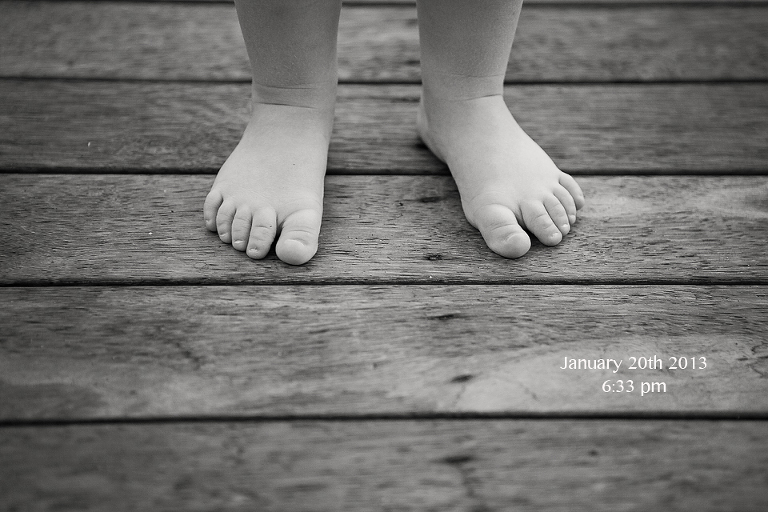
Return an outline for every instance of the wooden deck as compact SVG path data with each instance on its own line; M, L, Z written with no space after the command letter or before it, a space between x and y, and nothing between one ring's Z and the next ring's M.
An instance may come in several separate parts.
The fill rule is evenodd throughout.
M352 2L343 10L340 34L340 87L320 250L309 264L294 269L273 257L255 263L203 228L201 206L216 171L238 139L247 116L249 67L231 3L0 1L0 369L0 510L494 511L501 510L765 510L768 491L768 1L529 1L524 8L508 75L507 98L521 124L585 190L588 203L573 232L555 249L535 243L529 255L513 262L493 255L465 220L448 170L418 142L413 123L420 89L415 6L408 1ZM560 370L566 358L622 360L621 370ZM631 357L658 358L663 367L630 370ZM618 392L618 380L633 380L633 392ZM683 357L688 368L671 368L672 358Z

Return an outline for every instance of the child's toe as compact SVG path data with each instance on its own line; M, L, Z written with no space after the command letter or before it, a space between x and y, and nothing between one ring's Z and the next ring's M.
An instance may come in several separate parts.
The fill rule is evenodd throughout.
M216 232L217 228L216 219L218 210L223 201L223 196L218 190L212 189L206 197L204 205L204 220L206 228L211 231Z
M524 222L528 230L532 232L544 245L552 246L558 244L562 239L562 233L555 224L543 203L536 201L532 201L523 204L521 209Z
M245 251L248 241L251 229L251 210L247 207L240 207L237 211L233 219L231 232L232 244L235 249L239 251Z
M559 185L553 190L554 195L560 202L565 209L567 214L570 226L573 226L577 218L577 210L574 199L568 191L563 186Z
M247 249L247 255L254 259L260 259L265 257L268 253L273 243L276 233L276 215L275 211L269 208L254 211Z
M231 228L233 219L236 212L236 207L232 202L224 201L219 208L216 217L216 229L222 242L229 244L232 240L231 235Z
M318 246L318 239L321 222L321 213L313 209L304 209L292 213L283 221L281 234L276 245L276 251L278 258L287 263L294 265L300 265L306 263L316 253Z
M531 246L530 238L520 226L513 212L505 206L497 204L482 206L474 215L476 224L489 248L496 253L507 258L518 258L527 253Z
M544 205L550 217L563 236L565 236L570 230L570 222L565 208L559 200L553 195L545 198Z
M572 197L575 203L576 208L580 209L584 206L585 202L584 194L581 188L573 177L563 172L560 177L559 182L569 193Z

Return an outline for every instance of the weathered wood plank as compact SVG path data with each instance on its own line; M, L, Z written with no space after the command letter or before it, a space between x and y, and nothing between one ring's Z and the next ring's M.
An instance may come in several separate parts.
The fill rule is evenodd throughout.
M580 179L588 200L580 220L563 243L552 249L535 243L531 253L519 260L506 260L488 251L480 235L464 219L455 185L450 177L340 176L328 177L320 252L309 264L296 268L281 263L273 254L259 263L226 245L202 226L202 205L212 178L193 176L4 175L0 203L4 262L0 271L0 283L220 283L285 284L311 282L444 282L549 283L652 282L679 283L765 282L768 275L768 253L764 250L768 232L768 177L625 177Z
M737 414L768 412L767 287L463 286L304 286L252 287L96 287L0 288L0 420L66 420L192 416L479 413L606 414L710 413ZM562 370L566 358L622 360L618 369ZM659 359L655 369L630 369L632 356ZM671 357L686 358L687 369L674 369ZM601 388L609 379L613 393ZM641 382L660 384L643 388Z
M43 169L125 172L216 172L238 141L248 117L249 87L245 84L230 85L1 80L0 89L0 169L38 172ZM507 88L506 98L518 120L564 170L577 173L656 172L767 172L768 152L764 134L768 132L768 84L704 84L700 85L516 86ZM420 89L416 86L346 86L340 87L336 126L330 150L329 167L332 173L447 173L446 168L419 142L414 125Z
M768 496L767 422L465 421L436 421L432 422L311 422L307 423L110 425L45 428L3 428L0 432L0 505L7 510L227 510L292 511L460 511L501 510L595 511L633 510L762 511Z
M507 78L516 82L557 81L768 80L768 6L756 6L749 8L699 6L623 8L603 7L529 7L524 9ZM233 6L217 4L155 4L72 2L3 2L0 24L0 76L211 80L250 80L250 70ZM420 81L418 39L415 7L345 8L340 25L339 74L342 81L385 81L416 82Z

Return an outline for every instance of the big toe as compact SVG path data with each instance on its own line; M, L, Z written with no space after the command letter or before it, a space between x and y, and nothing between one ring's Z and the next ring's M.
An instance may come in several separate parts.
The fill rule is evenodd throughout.
M527 253L531 246L530 238L519 224L513 212L507 207L497 204L492 204L479 208L475 217L477 226L489 248L496 253L507 258L518 258Z
M281 233L275 248L278 258L291 265L301 265L310 260L318 250L318 239L322 215L319 211L312 209L304 209L292 213L283 221Z

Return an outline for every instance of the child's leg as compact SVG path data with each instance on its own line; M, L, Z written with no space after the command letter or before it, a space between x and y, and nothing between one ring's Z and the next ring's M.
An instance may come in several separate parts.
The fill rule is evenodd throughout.
M306 263L316 252L322 214L323 186L328 147L332 128L336 88L336 41L341 0L237 0L236 5L253 73L252 101L253 113L240 142L219 172L205 203L204 216L207 228L218 233L222 241L253 258L264 258L278 233L277 256L288 264Z
M568 231L584 201L582 192L572 177L560 171L542 149L526 135L512 117L502 97L504 77L521 6L522 0L483 0L475 2L463 0L418 0L423 90L419 114L419 131L426 145L448 165L459 189L465 214L469 222L480 230L488 246L502 256L513 258L521 256L530 249L530 239L520 225L524 226L546 245L556 245Z

